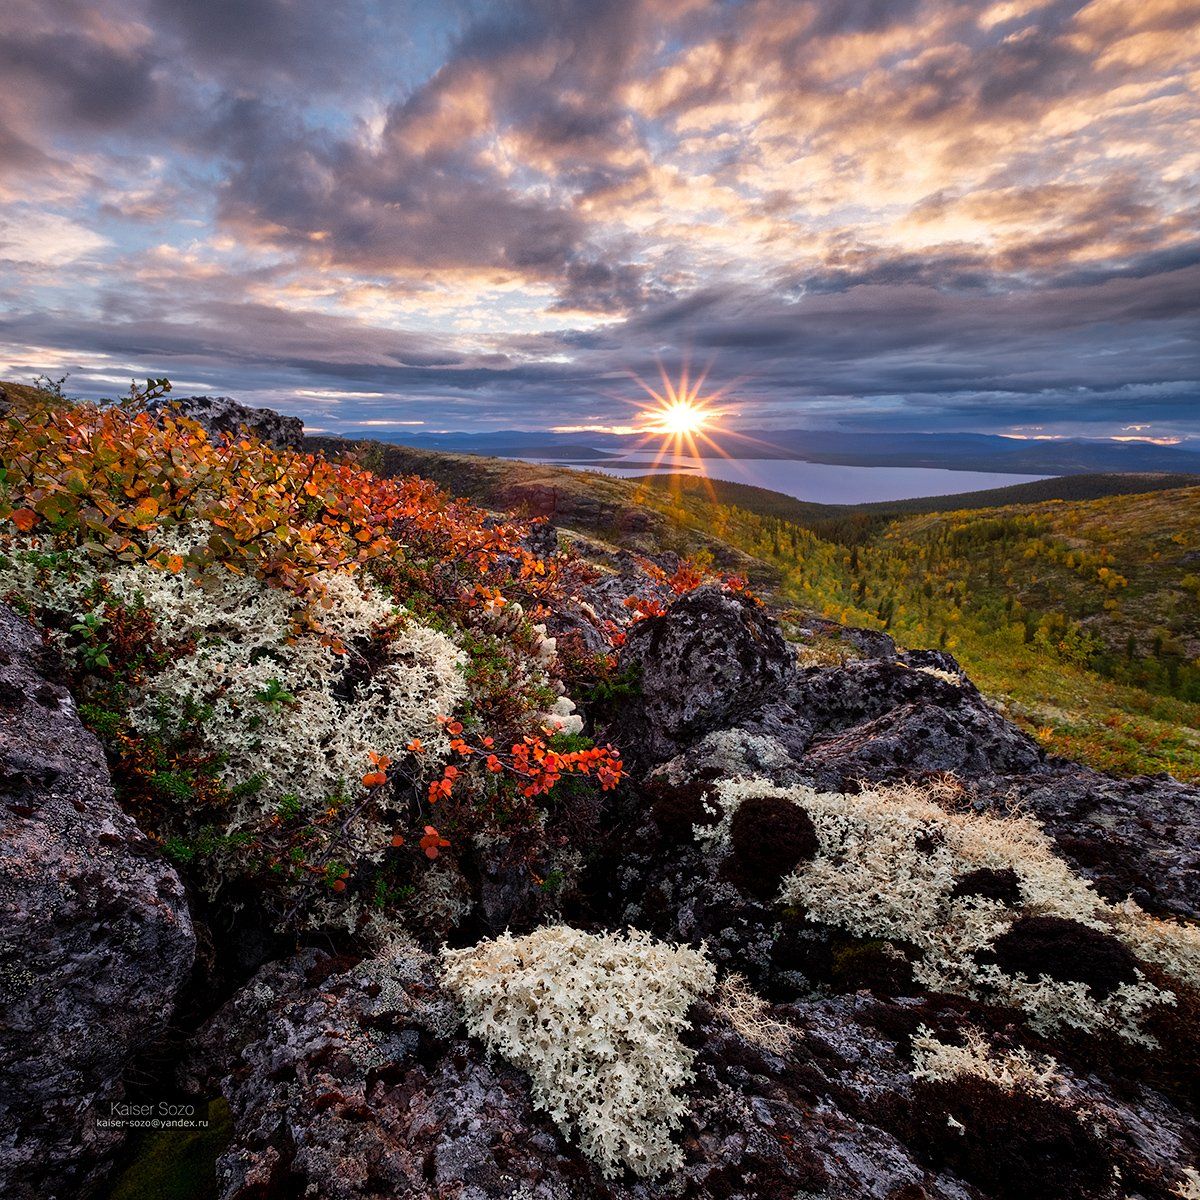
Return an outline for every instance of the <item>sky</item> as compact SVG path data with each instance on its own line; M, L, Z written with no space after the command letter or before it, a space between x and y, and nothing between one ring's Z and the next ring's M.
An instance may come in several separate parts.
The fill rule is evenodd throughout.
M1168 439L1200 437L1200 4L1195 0L729 0L413 0L7 0L0 8L0 379L69 374L69 394L116 395L133 376L169 375L178 394L219 393L299 414L312 429L620 428L635 419L636 376L706 370L730 422L744 427L948 430Z

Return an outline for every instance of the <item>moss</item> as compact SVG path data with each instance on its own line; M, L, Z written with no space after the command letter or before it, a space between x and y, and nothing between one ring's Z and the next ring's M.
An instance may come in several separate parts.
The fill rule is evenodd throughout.
M813 821L803 808L782 797L770 796L751 796L742 801L732 819L730 834L733 856L731 878L747 891L764 898L774 895L784 877L815 856L820 846Z
M706 807L706 803L711 803L714 797L713 788L701 782L694 782L673 786L663 780L651 780L645 788L650 801L651 813L655 822L664 835L674 840L692 840L693 825L712 825L717 818Z
M750 1151L744 1154L735 1162L711 1172L704 1180L705 1192L716 1200L732 1200L750 1195L762 1200L791 1200L806 1192L823 1191L828 1182L828 1175L814 1154L798 1142L792 1141L788 1145L777 1144L777 1153L771 1156Z
M116 1181L108 1200L215 1200L220 1194L215 1164L233 1136L231 1114L225 1101L219 1097L208 1104L208 1128L163 1130L149 1134L138 1141L133 1160Z
M996 900L1007 905L1020 905L1023 899L1018 874L1011 868L981 868L964 874L956 883L950 894L954 898L977 897Z
M885 996L909 994L913 989L912 966L907 957L890 942L882 939L856 939L834 949L831 954L830 981L837 990L850 992L865 989Z
M1138 963L1132 953L1113 936L1070 919L1048 916L1031 916L1021 918L995 942L987 957L1010 975L1023 975L1035 981L1041 974L1062 982L1084 982L1095 996L1102 998L1109 996L1122 984L1136 982Z
M966 1074L951 1080L921 1080L915 1085L907 1130L910 1143L936 1166L949 1168L995 1200L1027 1200L1034 1188L1040 1200L1091 1200L1111 1192L1113 1169L1104 1141L1074 1113L1055 1102L1021 1089L1008 1090L989 1080Z

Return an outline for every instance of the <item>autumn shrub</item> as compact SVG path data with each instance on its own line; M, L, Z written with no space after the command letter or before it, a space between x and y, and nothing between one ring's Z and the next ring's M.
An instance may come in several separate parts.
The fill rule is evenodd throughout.
M199 425L171 412L153 418L138 401L112 406L72 405L53 397L8 413L0 453L0 596L30 612L65 658L86 718L108 747L123 800L178 860L205 871L204 883L216 889L235 877L274 886L287 919L336 899L350 925L370 909L396 910L413 891L417 871L462 838L540 827L539 806L567 776L610 788L620 776L620 759L608 748L554 742L581 730L542 617L562 594L558 559L538 559L524 545L522 531L416 478L382 480L357 465L265 445L249 436L211 441Z

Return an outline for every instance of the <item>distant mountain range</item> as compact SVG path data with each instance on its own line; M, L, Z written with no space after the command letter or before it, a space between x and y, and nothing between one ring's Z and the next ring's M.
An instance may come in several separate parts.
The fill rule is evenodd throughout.
M978 433L880 433L825 430L748 430L715 435L725 456L744 459L777 459L859 466L920 467L1018 474L1064 475L1097 472L1177 472L1200 475L1200 441L1172 446L1096 439L1028 440ZM349 438L371 438L424 449L481 455L555 460L579 465L602 464L639 449L657 447L657 438L648 442L643 436L584 433L542 433L516 430L479 433L387 433L374 429L347 433ZM701 444L700 457L717 457L718 451Z

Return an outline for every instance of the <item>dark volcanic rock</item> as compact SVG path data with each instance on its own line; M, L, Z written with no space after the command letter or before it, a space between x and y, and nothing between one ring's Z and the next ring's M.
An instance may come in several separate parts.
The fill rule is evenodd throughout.
M885 632L844 625L834 621L811 614L805 614L801 626L795 631L798 639L802 642L814 637L819 637L842 643L850 652L849 657L853 658L894 660L897 656L895 641Z
M8 1198L82 1195L98 1177L123 1134L95 1127L111 1101L122 1099L122 1073L170 1018L177 992L191 969L195 941L181 881L132 821L117 809L103 753L95 738L82 727L69 694L49 680L34 631L8 609L0 606L0 1075L0 1194Z
M226 435L234 436L245 430L276 448L299 448L303 438L303 423L299 418L283 415L270 409L245 406L229 397L195 396L191 397L168 397L152 402L149 407L152 412L174 411L198 423L214 438Z
M1045 756L1033 741L982 702L965 704L949 709L927 702L904 704L882 716L813 742L802 763L819 787L827 790L843 790L847 782L858 779L879 780L897 779L918 774L951 772L962 778L1038 769Z
M836 732L885 715L905 704L928 703L947 710L956 710L969 705L986 707L975 687L964 678L961 684L949 682L916 667L889 660L864 660L830 668L809 668L801 670L787 697L789 704L809 719L817 733Z
M1033 776L995 775L972 780L968 789L978 808L1006 810L1018 807L1039 819L1064 856L1110 900L1119 902L1130 896L1147 911L1200 918L1200 789L1165 777L1114 778L1072 763L1055 760L1047 770Z
M961 1163L947 1118L959 1110L960 1095L948 1088L930 1122L923 1122L907 1039L924 1023L948 1036L980 1017L967 1003L944 1007L919 1000L885 1001L860 995L809 999L775 1008L772 1019L793 1030L786 1054L749 1040L707 1001L693 1005L688 1041L698 1050L681 1137L685 1164L673 1178L605 1180L530 1102L527 1078L464 1037L452 1002L438 987L433 960L413 947L394 946L351 967L314 949L265 969L200 1032L184 1082L195 1089L222 1087L233 1113L234 1139L218 1166L221 1200L310 1195L335 1200L460 1198L467 1200L792 1200L810 1195L877 1200L923 1195L928 1200L964 1200L975 1195L942 1162ZM1086 1115L1088 1170L1102 1181L1118 1166L1136 1194L1165 1197L1166 1190L1138 1190L1144 1180L1176 1181L1192 1135L1181 1117L1149 1090L1118 1097L1093 1078L1062 1069L1065 1107L1050 1111L1066 1121L1072 1108ZM1011 1130L1009 1157L1027 1150L1016 1135L1038 1136L1038 1127ZM1115 1200L1120 1193L1103 1189L1094 1200Z
M707 584L679 598L663 616L642 620L630 629L620 660L620 669L638 674L642 693L625 707L619 736L627 754L658 763L712 731L740 724L744 718L780 700L793 673L792 654L774 618L748 597Z

